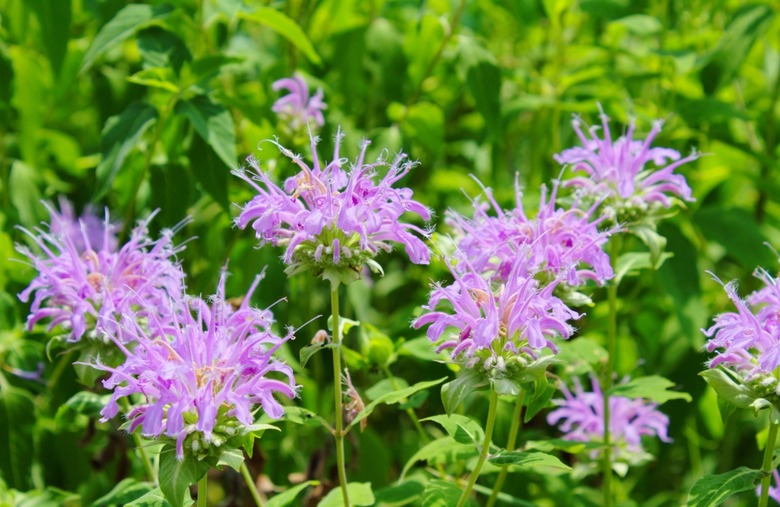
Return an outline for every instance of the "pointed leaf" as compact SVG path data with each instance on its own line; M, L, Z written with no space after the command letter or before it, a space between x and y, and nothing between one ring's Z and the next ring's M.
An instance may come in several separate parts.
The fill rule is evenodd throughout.
M409 397L417 392L442 383L446 377L437 380L420 382L406 388L391 392L381 396L366 406L362 411L358 413L350 424L350 426L354 426L370 415L379 404L395 404Z
M449 435L455 439L458 443L467 444L474 444L481 445L484 439L485 434L480 424L466 416L458 414L453 414L449 415L441 415L431 416L421 421L432 421L441 425Z
M268 500L265 507L286 507L293 504L299 494L309 486L315 486L319 484L319 481L310 480L292 487L281 493L275 495Z
M97 58L123 42L141 28L148 26L151 22L165 18L173 12L172 7L165 5L158 5L130 4L118 12L114 18L101 28L84 56L81 71L88 69Z
M165 497L160 488L155 488L142 496L126 504L119 504L125 507L171 507L171 505ZM191 505L193 501L189 500L186 505Z
M592 450L602 447L603 444L596 442L585 442L561 439L547 439L549 440L533 441L526 442L524 449L528 451L532 450L536 450L544 452L549 452L559 450L571 454L578 454L584 450Z
M350 504L356 506L369 506L374 504L375 498L370 483L348 483L347 488ZM340 485L330 491L322 500L317 507L342 507L344 504Z
M693 486L688 497L687 507L716 507L735 494L745 491L755 490L764 475L763 471L742 467L719 475L707 475L698 480Z
M276 10L265 7L259 7L252 14L241 13L239 16L243 19L266 26L270 28L285 38L305 55L312 64L319 65L322 63L320 58L311 42L306 34L296 22L284 14Z
M411 503L420 497L425 489L424 485L414 480L410 480L386 487L376 492L375 496L378 504L387 504L399 507Z
M439 480L431 480L427 484L420 503L421 507L450 507L457 504L462 494L461 488L457 485L447 481ZM472 505L471 501L467 501L465 505Z
M647 376L633 379L627 383L615 386L611 391L611 395L629 398L645 398L658 403L663 403L669 400L676 399L683 399L689 402L693 399L688 393L677 391L667 390L675 385L672 381L660 376Z
M538 381L534 383L534 389L531 398L528 403L523 419L524 423L528 423L538 412L547 407L552 397L556 391L556 387L548 383L546 378L542 377Z
M470 394L487 386L488 382L485 378L476 373L471 369L464 368L459 372L454 380L442 386L441 391L442 401L447 414L453 414L457 408Z
M156 489L152 483L146 482L141 482L132 478L126 478L120 482L108 493L92 503L91 507L112 507L116 505L127 505L134 500L139 499L148 493ZM161 492L157 489L158 492L162 498Z
M446 462L452 462L469 457L475 456L479 453L473 444L462 444L457 442L451 437L447 436L433 441L425 445L420 449L408 460L401 473L401 480L406 474L418 461L425 460L429 462L441 457L446 457Z
M174 111L188 118L199 135L215 152L224 163L231 169L235 167L237 159L235 140L235 132L233 119L229 111L222 105L211 101L207 96L201 95L188 100L178 102Z
M71 0L27 0L30 6L38 19L41 28L40 32L43 39L45 49L52 68L52 73L55 77L59 75L67 51L71 21Z
M177 459L175 446L167 443L160 453L159 480L161 490L172 507L184 507L190 502L189 486L200 480L209 468L208 464L198 460L194 457L185 454L185 458L181 461Z
M727 371L719 367L705 370L699 373L704 379L715 391L718 395L718 397L739 408L750 408L759 397L755 392L742 384L735 381Z
M323 349L331 349L336 348L336 344L323 342L301 347L299 354L299 360L301 368L305 367L311 357L318 352Z
M240 469L241 465L244 461L244 456L243 452L239 449L226 449L220 453L219 458L218 456L217 466L227 466L238 472Z
M556 456L542 452L504 451L496 455L488 458L489 463L499 466L508 465L513 465L525 469L529 469L544 473L549 472L551 468L565 470L572 470L569 466L560 461Z
M33 401L25 391L12 386L4 385L0 391L0 450L0 475L9 487L21 490L31 489L32 463L34 453L33 440L33 429L35 425L35 409Z

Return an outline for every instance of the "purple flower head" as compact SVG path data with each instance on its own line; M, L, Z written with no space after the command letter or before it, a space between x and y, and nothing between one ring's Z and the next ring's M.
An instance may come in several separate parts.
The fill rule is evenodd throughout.
M393 188L395 184L415 166L402 154L397 155L390 164L383 157L372 163L364 162L368 141L362 143L359 155L348 171L342 167L348 163L338 154L343 135L339 130L333 160L326 165L321 163L316 151L317 138L311 137L312 167L307 166L300 157L276 143L280 150L300 168L300 172L286 180L283 188L274 184L253 158L248 160L255 172L234 172L255 188L257 195L243 207L235 222L242 229L251 224L261 244L268 243L287 247L283 256L290 275L311 268L320 276L346 282L356 279L365 263L375 270L381 269L373 259L380 251L391 251L393 242L403 245L412 262L423 265L429 263L429 250L422 238L428 238L429 231L400 220L405 213L410 212L428 220L431 214L426 207L412 199L412 191L407 188Z
M719 314L710 328L702 330L709 339L706 345L707 351L717 353L706 365L712 369L720 365L737 373L749 387L755 390L759 396L780 395L780 387L773 373L780 364L780 279L773 277L762 268L754 274L764 283L764 287L748 296L746 301L739 297L735 282L724 284L724 288L738 311ZM751 305L758 310L751 310ZM720 280L713 276L721 284Z
M460 262L455 266L472 266L481 273L489 273L497 280L505 280L520 258L520 275L526 277L533 273L561 279L564 284L570 287L581 286L591 279L601 284L613 276L609 256L602 250L612 230L600 231L598 227L604 218L592 218L595 207L585 212L575 206L568 208L556 207L558 185L556 181L548 198L546 188L543 187L539 211L533 219L528 218L523 209L521 191L516 188L516 208L508 211L501 209L493 197L491 189L483 187L485 195L496 216L488 215L488 206L474 202L474 218L470 219L449 211L446 219L454 229L460 258L469 262Z
M586 174L567 181L565 185L579 188L582 194L596 201L604 199L605 210L619 223L634 223L673 205L673 196L686 201L693 201L691 190L683 176L674 172L680 166L699 157L696 151L684 158L675 150L651 146L654 139L661 130L663 121L656 121L645 140L634 140L634 119L630 121L627 132L613 141L609 125L609 117L601 110L603 138L598 137L598 126L593 126L584 133L579 117L572 120L573 127L583 146L567 149L553 157L560 165L571 165L574 172L582 172Z
M178 459L183 459L185 442L196 455L202 456L219 447L254 422L253 409L258 404L272 419L283 416L283 408L273 395L277 393L292 399L297 393L291 368L272 356L281 344L292 337L292 330L283 339L271 331L272 316L270 311L249 307L249 301L261 277L257 277L239 306L235 308L225 301L225 274L223 270L216 294L209 303L199 298L186 297L168 298L165 303L173 317L168 323L154 316L146 326L141 326L131 313L123 319L120 332L125 338L112 338L128 359L115 369L98 363L95 367L112 373L102 384L114 392L101 413L103 421L113 418L119 412L117 400L138 393L144 399L127 414L130 433L140 426L143 434L150 437L166 436L175 439ZM123 344L130 341L136 345L131 348Z
M429 324L427 335L432 342L440 342L437 351L449 350L453 360L460 360L468 367L482 368L494 377L504 375L514 378L539 358L544 348L557 353L552 337L570 338L574 330L568 321L581 317L553 295L554 283L543 286L532 276L523 276L519 259L513 266L512 271L505 282L496 287L470 265L451 270L456 282L448 286L434 285L428 305L423 307L427 312L413 322L415 329Z
M617 396L610 396L610 435L614 446L612 456L614 461L634 465L649 458L642 445L642 436L656 436L663 442L672 442L667 433L669 418L657 409L657 403L639 399L633 399ZM585 442L604 442L604 398L597 378L591 376L592 391L585 391L579 379L575 378L573 394L565 385L560 386L565 398L552 400L558 408L548 413L547 420L550 425L558 425L559 429L565 433L564 439ZM593 450L590 457L596 461L601 451Z
M74 236L72 224L66 223L64 217L51 209L52 221L47 230L37 227L34 232L23 229L38 246L42 254L35 254L26 247L18 246L18 250L29 258L38 274L19 296L23 302L28 302L32 296L31 310L27 324L29 330L39 320L50 319L49 330L61 325L68 331L68 341L77 342L89 331L99 327L109 331L115 329L119 316L141 308L161 308L161 302L182 292L184 284L184 275L174 257L181 248L173 246L172 237L174 230L165 230L159 240L149 239L147 227L154 213L136 227L132 232L129 241L117 250L113 227L106 213L101 235L87 229L87 222L80 222L80 236ZM95 235L99 239L93 244Z
M80 254L90 248L96 251L105 250L117 250L118 242L117 234L119 228L117 224L106 221L95 214L91 206L86 207L81 216L77 218L72 204L65 197L59 197L59 213L50 205L46 205L51 217L50 231L53 236L58 237L67 236Z
M322 111L328 107L323 100L323 90L319 88L314 96L310 96L308 86L302 77L296 75L290 78L286 78L275 81L272 86L275 91L285 89L290 93L282 97L273 104L272 109L282 121L286 122L291 130L296 131L309 125L310 118L319 126L324 126L324 119Z

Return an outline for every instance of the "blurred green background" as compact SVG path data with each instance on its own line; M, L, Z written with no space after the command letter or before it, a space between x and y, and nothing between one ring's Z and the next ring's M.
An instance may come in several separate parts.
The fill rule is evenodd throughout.
M598 122L598 103L613 119L613 133L635 116L639 132L647 133L654 119L667 120L655 144L704 155L682 169L697 200L660 227L674 256L657 272L644 272L622 285L619 374L663 374L693 396L694 402L672 401L661 407L670 416L673 444L652 447L658 460L630 472L623 485L627 505L681 505L694 481L703 475L761 463L756 434L766 427L766 418L738 412L722 425L715 396L697 375L705 363L702 332L714 314L730 309L723 289L704 272L709 269L724 280L739 279L743 296L758 285L750 274L759 264L776 274L780 246L780 172L778 168L778 96L780 92L780 20L778 3L725 0L547 0L465 1L343 0L267 2L232 0L174 0L129 4L116 0L0 0L0 366L0 503L7 488L48 491L27 499L88 505L133 470L125 455L129 444L120 433L83 416L66 421L56 416L58 407L80 388L64 357L45 358L46 329L22 330L29 308L15 297L35 275L13 247L29 240L16 227L32 228L49 218L41 202L67 196L79 210L91 203L129 226L159 207L153 228L171 227L189 215L194 220L177 235L179 242L194 236L181 255L191 293L213 293L220 267L229 261L228 293L242 295L257 271L269 267L254 304L273 307L279 324L297 326L328 310L327 289L317 280L285 278L278 248L257 249L253 233L232 227L236 206L252 197L250 187L229 173L252 154L278 181L296 172L267 140L278 135L281 143L310 159L307 135L289 130L270 109L279 94L270 88L275 80L300 72L312 89L323 88L328 107L319 155L329 160L338 125L347 133L342 153L354 158L361 139L372 139L371 155L402 150L420 163L400 184L414 188L416 198L434 209L438 235L449 232L440 220L447 207L469 214L469 198L481 193L471 174L493 188L501 205L513 206L515 175L524 188L526 209L533 214L541 186L561 174L551 155L578 143L570 126L573 113L590 123ZM425 301L429 282L446 276L443 265L412 266L400 255L381 258L386 277L348 286L345 313L376 327L376 332L354 331L347 337L349 369L362 392L392 374L410 383L452 375L409 324ZM350 481L372 481L375 490L390 484L421 443L405 413L389 406L374 413L365 432L351 435ZM297 476L332 481L332 442L322 429L283 424L281 433L264 436L251 468L284 488ZM597 483L529 473L509 482L505 491L539 505L596 505L587 488ZM328 415L332 395L319 387L329 377L327 356L318 354L298 375L302 406ZM604 339L606 307L598 303L578 325L589 339ZM326 320L322 318L302 329L287 352L291 361ZM45 385L19 379L8 368L34 369L39 360L45 362ZM556 435L541 414L525 428L522 439ZM495 442L504 442L512 408L502 404ZM416 409L421 417L442 412L437 392ZM228 501L239 488L225 477L214 501ZM465 411L482 421L486 401L474 396ZM751 505L753 496L745 493L727 505Z

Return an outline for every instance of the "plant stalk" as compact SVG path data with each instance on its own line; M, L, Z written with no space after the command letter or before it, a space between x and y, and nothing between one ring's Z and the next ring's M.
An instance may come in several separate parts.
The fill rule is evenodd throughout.
M342 399L341 366L341 334L339 318L339 306L338 283L331 283L331 297L333 336L333 359L335 418L335 430L334 435L336 442L336 453L339 482L342 491L343 505L346 507L350 507L349 497L347 489L347 479L345 462L343 416Z
M470 494L476 482L482 467L488 455L495 421L498 402L498 395L494 389L490 390L490 401L485 432L485 436L479 456L478 461L458 502L457 507L463 507L467 502Z
M778 431L778 423L773 421L773 413L770 416L770 424L768 437L766 442L761 470L767 474L761 481L761 495L758 503L758 507L767 507L768 504L769 492L772 476L772 464L774 452Z
M602 466L603 482L602 486L604 499L603 503L604 507L612 507L612 451L610 425L610 408L609 401L615 367L617 334L617 307L618 281L609 284L607 288L609 311L607 346L608 352L607 363L601 385L603 395L604 437L603 441L604 447ZM616 237L613 237L610 246L610 258L614 269L617 264L617 257L619 253L619 244Z
M515 451L517 439L522 423L522 411L525 395L525 390L521 389L516 401L510 427L506 449L509 451ZM502 489L509 471L509 465L505 465L501 469L488 501L485 507L493 507L495 504Z
M202 478L198 481L197 492L197 507L207 507L207 495L208 477L208 473L205 473Z
M241 462L240 471L250 491L250 493L257 507L265 507L265 503L260 495L259 491L257 489L256 484L250 473L245 461Z
M158 480L156 475L150 458L144 446L140 434L134 431L132 434L133 439L136 445L136 449L142 458L143 463L148 477L154 484L158 484ZM126 413L130 413L131 407L127 397L121 398Z

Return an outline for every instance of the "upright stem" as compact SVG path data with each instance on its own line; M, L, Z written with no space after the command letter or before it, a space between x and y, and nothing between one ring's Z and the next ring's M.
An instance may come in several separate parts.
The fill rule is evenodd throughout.
M759 499L758 507L767 507L768 503L769 492L772 476L772 463L775 445L778 432L778 423L774 422L774 414L771 414L769 432L765 447L762 466L762 471L766 473L766 475L761 482L761 495Z
M205 473L202 478L198 481L197 494L197 507L207 507L207 495L208 477L208 473Z
M257 489L256 484L250 473L245 461L241 463L240 470L242 475L250 491L250 493L257 507L265 507L265 504Z
M345 461L342 398L341 369L341 333L339 319L339 306L338 283L331 283L331 290L332 321L333 331L333 367L334 381L335 426L336 451L338 475L342 494L344 507L350 507L349 498L347 488L347 479Z
M610 416L609 395L612 385L615 362L617 335L617 306L618 280L608 284L607 290L609 310L607 345L608 352L607 363L601 385L603 395L604 435L604 450L602 463L604 507L612 507L612 450L610 430ZM610 246L610 256L613 267L617 265L617 257L619 253L619 245L617 236L613 236Z
M517 439L522 422L522 411L525 395L525 390L521 389L516 401L510 427L506 449L509 451L514 451L516 447ZM493 507L495 504L502 489L508 474L509 465L504 465L501 470L494 486L486 507Z
M490 389L490 401L485 432L485 436L479 456L478 461L460 498L457 507L463 507L466 503L480 473L482 467L488 455L495 421L498 402L498 395L494 389Z

